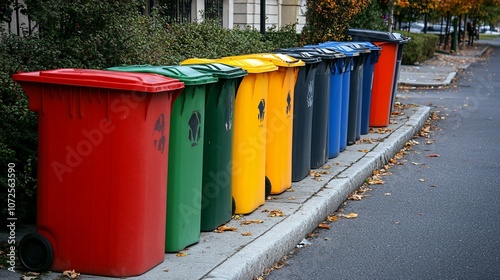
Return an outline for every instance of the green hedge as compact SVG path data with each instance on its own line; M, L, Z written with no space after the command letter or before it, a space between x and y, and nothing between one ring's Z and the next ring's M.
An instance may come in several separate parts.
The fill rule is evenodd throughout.
M403 50L402 64L407 65L413 65L424 61L433 57L436 45L438 41L438 36L431 34L421 34L397 31L405 36L412 38L411 41L407 44L404 45Z
M57 4L55 0L46 0L55 3L44 11L41 6L33 16L40 22L49 22L44 24L43 33L25 37L21 37L0 32L0 78L0 165L3 169L0 173L0 201L4 202L1 208L2 217L7 217L7 165L12 162L16 164L16 216L21 223L35 222L37 163L37 115L28 110L28 99L18 84L14 83L11 77L13 73L60 68L74 68L103 69L114 66L132 64L175 65L187 58L196 57L213 58L225 56L257 52L268 52L278 48L297 46L298 38L294 24L280 29L272 28L263 36L257 29L246 27L231 30L222 28L219 22L211 20L199 23L174 23L156 13L146 16L139 12L141 1L87 0L84 4L68 1ZM103 12L106 18L103 22ZM6 220L0 222L3 226Z

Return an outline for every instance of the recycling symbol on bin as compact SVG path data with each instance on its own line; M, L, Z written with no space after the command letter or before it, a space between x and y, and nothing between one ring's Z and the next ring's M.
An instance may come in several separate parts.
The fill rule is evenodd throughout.
M287 97L286 102L287 100L286 112L286 114L288 117L291 110L291 98L290 91L288 91Z
M164 152L166 143L165 130L165 118L164 114L160 114L157 119L154 128L153 135L155 134L159 134L159 136L154 138L154 147L159 151L162 153Z
M308 85L307 100L307 107L311 107L313 105L314 91L314 86L313 81L310 81Z
M202 117L200 112L198 111L194 111L191 116L188 122L189 128L189 132L188 139L190 140L192 148L193 147L197 145L198 145L201 137L201 119Z
M259 119L261 123L262 122L264 121L265 109L265 99L261 99L260 103L259 101L258 110L259 110L258 119Z
M226 108L224 116L225 120L224 124L225 126L226 131L228 131L232 129L233 115L233 98L232 100L231 95L228 94L226 97Z

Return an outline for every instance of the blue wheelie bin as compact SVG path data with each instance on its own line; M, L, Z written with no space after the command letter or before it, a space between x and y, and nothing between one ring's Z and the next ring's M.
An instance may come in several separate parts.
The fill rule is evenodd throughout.
M343 76L342 91L342 102L340 136L340 151L345 150L346 146L354 144L357 121L352 115L356 116L357 110L357 104L354 108L353 105L359 103L359 97L358 95L359 89L357 81L359 74L360 52L348 46L340 44L342 42L335 42L331 41L317 45L320 47L332 49L343 53L346 55L345 72Z
M330 87L329 91L330 95L329 102L329 107L327 149L328 158L335 158L340 152L341 126L342 122L342 112L348 110L347 105L344 109L342 105L343 75L346 70L346 56L343 52L337 51L327 48L322 48L315 45L304 46L316 52L325 54L334 55L335 59L330 72ZM347 113L344 117L347 118Z

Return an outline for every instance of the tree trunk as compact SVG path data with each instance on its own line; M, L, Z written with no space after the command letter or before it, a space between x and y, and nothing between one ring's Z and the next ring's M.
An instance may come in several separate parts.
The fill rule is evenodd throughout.
M424 18L424 26L423 33L427 34L425 33L427 33L428 19L428 13L425 13Z
M443 50L446 50L447 46L449 42L449 33L450 21L451 15L450 17L450 12L447 12L446 20L445 35L444 46Z

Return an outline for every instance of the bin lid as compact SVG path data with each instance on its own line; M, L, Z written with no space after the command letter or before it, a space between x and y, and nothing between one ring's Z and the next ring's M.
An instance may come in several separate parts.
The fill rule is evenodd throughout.
M359 45L358 44L370 49L372 51L380 51L382 49L381 47L374 44L370 42L357 41L353 41L349 43L351 43L357 45Z
M175 78L181 81L186 85L197 85L213 83L217 82L218 78L213 76L212 74L200 72L188 66L162 66L140 65L129 65L131 66L116 67L108 68L107 70L119 71L128 72L133 72L152 73L161 75L172 78Z
M360 55L360 51L358 50L356 50L349 46L348 45L338 44L338 42L335 42L332 41L323 43L316 45L322 48L329 48L343 53L348 57L358 56Z
M299 59L305 63L306 64L314 64L318 63L322 61L320 57L312 55L312 54L305 51L293 51L286 49L279 49L274 52L278 53L287 54L285 55L290 56Z
M215 61L233 66L240 67L245 70L249 73L261 73L270 72L278 70L278 67L273 64L273 63L252 58L222 58Z
M253 58L261 60L270 62L279 67L298 67L303 66L306 64L304 62L299 59L280 53L257 53L255 54L250 54L230 57L226 57L224 58L234 59L249 58Z
M190 67L198 71L212 74L220 79L230 79L243 77L247 75L247 71L239 67L218 63L194 64L185 63ZM183 64L187 61L185 61L180 64Z
M317 50L312 47L308 47L304 46L305 47L294 47L286 49L280 49L277 51L281 51L288 52L286 51L293 52L305 52L314 57L320 58L322 60L330 60L335 59L337 58L336 53L338 53L334 51L327 53L322 52Z
M370 53L371 51L372 50L368 47L361 44L354 43L351 41L347 42L336 42L340 45L343 46L347 46L355 50L357 50L362 54Z
M137 73L124 73L102 70L64 68L58 69L14 74L13 79L17 82L31 82L51 84L67 85L89 87L140 91L145 92L158 92L171 91L184 88L184 83L176 79L170 78L155 74Z
M404 36L403 34L399 33L393 33L394 36L399 40L400 44L405 44L410 42L411 41L411 37Z
M316 45L306 45L305 48L313 50L315 52L325 55L331 56L334 58L345 58L346 56L346 54L342 52L335 50L327 48L323 48Z
M370 30L351 28L349 28L346 33L348 35L352 36L354 41L358 41L381 42L391 42L398 43L399 40L391 33L389 32Z

